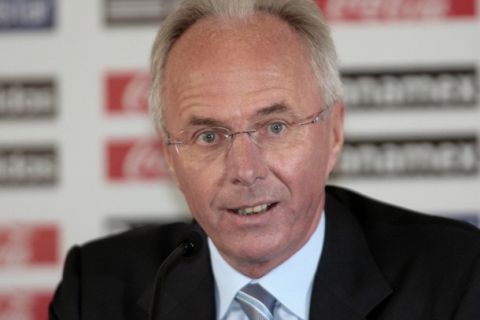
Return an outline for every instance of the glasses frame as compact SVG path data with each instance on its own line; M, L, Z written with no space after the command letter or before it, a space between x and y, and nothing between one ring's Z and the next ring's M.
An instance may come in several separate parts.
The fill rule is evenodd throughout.
M302 120L298 120L290 123L286 122L289 126L294 127L299 127L319 123L321 118L326 112L330 110L330 106L324 107L318 112L305 118ZM247 129L233 132L229 129L224 127L219 127L215 126L209 128L214 128L221 129L228 133L223 135L229 142L229 147L233 142L234 137L240 134L248 134L250 137L259 130L257 129ZM167 141L166 140L167 147L172 145L177 147L180 145L194 145L194 136L189 140L185 141L173 139L167 130L165 129ZM187 130L181 130L178 134L180 135ZM251 141L255 142L254 137ZM179 152L178 148L175 149Z

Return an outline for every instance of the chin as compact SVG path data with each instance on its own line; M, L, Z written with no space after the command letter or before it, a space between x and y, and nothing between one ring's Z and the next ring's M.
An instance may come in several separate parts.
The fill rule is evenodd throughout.
M270 262L277 259L282 256L282 250L278 246L274 246L269 240L264 240L267 245L251 247L243 248L237 248L232 250L232 252L235 252L239 258L251 264L262 264Z

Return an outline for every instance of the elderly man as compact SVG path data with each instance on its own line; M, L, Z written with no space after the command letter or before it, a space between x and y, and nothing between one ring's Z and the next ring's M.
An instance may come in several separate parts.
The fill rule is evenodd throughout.
M73 248L67 258L64 275L50 308L50 319L380 319L480 319L480 233L472 227L440 218L429 217L384 204L340 188L326 187L326 183L340 153L343 141L343 107L335 50L327 27L314 3L306 0L191 0L183 2L165 21L153 48L151 104L169 168L178 186L183 193L195 220L192 225L176 224L136 230ZM204 241L194 238L180 241L192 229L198 231Z

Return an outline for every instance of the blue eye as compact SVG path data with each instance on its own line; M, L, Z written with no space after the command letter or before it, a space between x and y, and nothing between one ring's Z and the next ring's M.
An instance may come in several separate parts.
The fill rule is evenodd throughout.
M286 124L282 122L273 122L268 124L268 129L269 133L271 133L275 135L278 135L282 133L286 128Z
M204 131L198 134L196 138L196 141L200 143L211 144L215 143L215 142L217 139L217 133L214 133L216 132L209 130L211 131Z

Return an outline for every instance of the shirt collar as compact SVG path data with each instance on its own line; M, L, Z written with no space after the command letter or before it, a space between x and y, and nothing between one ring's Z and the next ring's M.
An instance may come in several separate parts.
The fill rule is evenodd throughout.
M312 235L305 245L291 257L261 278L257 279L252 279L240 273L230 266L223 258L209 237L208 242L211 261L216 287L215 293L216 297L218 319L221 319L227 312L237 292L245 285L250 282L258 282L268 291L286 308L298 316L302 319L307 319L308 315L312 288L313 280L321 254L323 247L325 228L325 214L322 212L320 222Z

